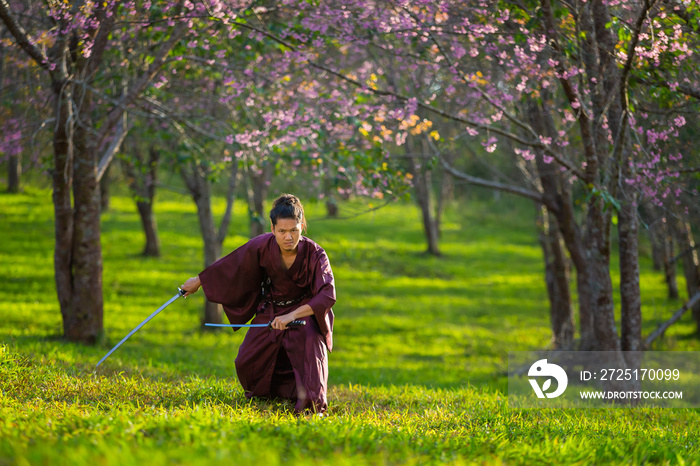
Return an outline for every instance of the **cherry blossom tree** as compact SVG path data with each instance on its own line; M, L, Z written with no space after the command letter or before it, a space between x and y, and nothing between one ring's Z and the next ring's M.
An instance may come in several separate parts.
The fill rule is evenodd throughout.
M57 287L64 319L64 334L72 340L95 341L102 329L101 270L97 184L131 125L127 119L142 113L158 117L179 142L175 152L186 183L194 197L228 167L241 169L248 184L251 219L263 216L262 202L272 173L294 172L298 167L343 178L340 196L352 192L379 197L401 195L411 180L401 167L407 156L413 159L417 191L426 192L426 154L432 154L443 169L460 180L528 198L541 207L551 245L563 242L576 271L581 349L640 350L651 342L641 338L641 299L638 274L638 209L641 202L681 201L681 193L692 192L685 155L672 142L687 123L678 110L684 100L697 99L697 4L680 0L593 0L378 1L345 0L317 2L289 0L274 4L212 0L169 2L131 1L85 2L16 5L0 0L0 17L13 41L12 53L33 61L52 97L52 114ZM458 169L466 138L482 145L484 154L506 160L526 174L522 186L477 177ZM617 331L610 263L615 225L620 250L621 331ZM647 120L644 109L658 101L661 92L671 104L664 119ZM426 229L434 228L435 220L426 219ZM572 319L564 315L562 330ZM197 210L206 214L206 201Z
M531 1L483 2L368 2L350 1L311 3L284 2L298 12L304 29L287 33L299 40L293 51L305 54L310 66L356 88L359 93L373 96L390 118L369 123L375 135L393 131L396 145L405 142L406 124L420 111L431 115L432 127L439 132L444 120L458 122L492 154L506 138L513 144L513 151L536 166L538 190L530 186L516 187L473 177L446 164L452 173L465 181L510 192L539 202L553 215L575 268L579 300L580 348L606 350L636 350L646 347L641 335L641 303L638 272L638 207L641 198L656 199L676 193L658 189L661 180L674 179L683 157L664 157L661 145L686 123L678 117L665 120L663 129L644 129L638 108L655 95L656 88L663 85L678 95L691 94L698 86L697 67L691 66L698 43L692 30L697 21L698 7L691 2L633 1ZM617 226L620 255L622 329L616 326L610 265L613 225ZM649 63L661 65L668 73L650 80ZM662 159L675 166L669 170L657 166ZM400 82L393 78L397 73L407 78ZM639 143L639 131L645 131L645 140Z
M54 259L57 292L63 318L65 338L75 341L95 342L102 334L102 263L100 241L100 208L98 183L127 132L126 111L139 97L162 68L171 49L187 33L188 23L185 19L167 20L166 15L179 16L182 5L168 4L144 20L143 6L149 14L150 2L143 3L114 1L102 2L10 2L2 0L0 4L0 18L13 39L15 53L22 53L41 72L45 86L51 93L51 129L53 133L53 193L56 240ZM150 25L150 41L131 53L149 55L149 65L127 86L110 72L121 67L113 59L119 55L111 52L121 39L127 39L134 28L140 28L144 22Z

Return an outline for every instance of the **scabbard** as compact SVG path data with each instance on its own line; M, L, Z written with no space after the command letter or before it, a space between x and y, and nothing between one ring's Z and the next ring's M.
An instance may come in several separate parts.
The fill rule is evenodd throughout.
M258 328L271 327L271 322L267 324L223 324L209 323L205 323L205 326L210 327L217 327L240 328ZM302 320L296 320L287 324L287 328L294 327L298 327L306 325L306 321Z

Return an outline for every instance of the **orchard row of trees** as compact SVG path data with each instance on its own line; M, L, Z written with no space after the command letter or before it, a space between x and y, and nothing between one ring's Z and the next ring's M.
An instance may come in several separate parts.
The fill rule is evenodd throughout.
M657 335L643 337L639 274L639 230L650 232L655 255L673 293L675 262L683 262L690 303L700 329L698 256L692 233L696 228L699 155L692 139L700 123L699 39L700 9L696 2L676 0L618 0L336 1L233 2L224 0L30 2L0 1L3 100L3 152L11 159L24 151L46 152L41 143L51 137L56 229L56 282L68 339L92 342L102 332L101 255L99 247L99 182L117 153L129 171L145 225L153 224L151 206L156 164L165 156L179 171L197 207L205 246L205 266L220 256L238 179L245 183L254 234L264 217L263 202L273 173L305 170L318 180L318 191L329 198L333 191L396 198L411 184L422 212L429 253L439 255L440 216L456 180L532 199L544 254L555 347L619 351L645 349ZM228 179L228 211L217 228L210 207L212 182ZM619 245L621 328L616 325L611 263L613 239ZM569 276L574 273L579 302L573 304ZM207 309L207 320L221 319L219 310ZM578 309L578 330L574 326L574 309Z

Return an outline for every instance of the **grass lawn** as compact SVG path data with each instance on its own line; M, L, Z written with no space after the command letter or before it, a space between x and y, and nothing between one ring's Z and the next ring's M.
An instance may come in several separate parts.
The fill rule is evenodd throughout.
M344 220L325 220L322 204L308 204L309 236L326 248L334 270L338 293L334 351L330 356L329 418L295 418L289 404L246 399L235 377L234 360L244 332L200 332L202 297L175 302L135 335L95 371L95 363L129 331L175 293L179 284L202 269L203 255L194 205L187 197L161 192L155 206L163 248L161 260L140 257L144 241L134 204L126 197L113 197L111 210L103 216L105 340L95 347L65 343L59 338L62 327L53 278L53 219L50 191L31 189L24 195L0 194L0 270L4 271L0 294L0 464L128 465L153 464L373 464L478 463L551 464L650 463L691 464L700 462L700 418L695 410L662 409L556 410L513 410L506 404L508 351L545 349L549 343L549 322L541 253L535 234L533 205L507 197L500 203L473 200L453 206L447 213L441 241L442 259L422 255L425 248L417 209L409 204L398 204ZM663 280L644 256L641 277L646 334L682 304L667 300ZM689 316L684 317L654 349L697 351L700 345ZM245 207L237 202L234 221L223 249L228 252L247 240ZM366 208L366 202L341 203L341 214L351 216ZM214 211L220 215L225 206L218 200Z

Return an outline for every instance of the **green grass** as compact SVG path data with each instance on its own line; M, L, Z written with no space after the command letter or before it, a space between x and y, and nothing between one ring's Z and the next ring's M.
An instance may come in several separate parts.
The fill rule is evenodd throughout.
M142 259L143 237L132 200L122 197L112 198L112 209L103 216L105 341L93 348L60 341L61 323L53 278L53 226L50 191L31 189L24 195L0 195L0 267L4 278L0 293L0 464L128 465L133 464L275 464L291 461L296 464L553 463L700 463L699 414L693 410L512 410L506 405L507 352L546 348L549 343L549 324L541 252L536 239L532 205L510 199L500 204L480 200L451 207L443 227L442 258L427 257L417 211L412 205L395 205L347 220L322 220L323 205L308 204L309 236L324 246L331 258L338 289L335 348L330 357L329 418L295 418L288 403L246 399L236 379L233 361L244 332L200 332L201 298L177 301L135 335L94 372L94 364L124 335L175 293L176 286L202 268L202 246L193 203L184 197L161 192L155 206L163 247L162 259ZM667 301L663 281L645 256L641 265L646 334L681 304ZM688 315L657 344L657 349L694 351L700 348ZM227 252L246 241L247 231L244 205L237 202L234 221L224 247ZM341 205L341 213L349 216L367 207L358 202ZM220 200L213 206L219 216L225 208Z

